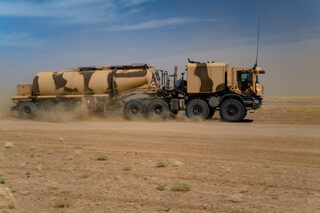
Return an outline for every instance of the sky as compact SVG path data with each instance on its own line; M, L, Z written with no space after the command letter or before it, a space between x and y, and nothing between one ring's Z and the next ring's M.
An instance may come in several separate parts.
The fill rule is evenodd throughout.
M184 72L187 58L198 61L210 61L214 60L226 62L231 66L253 66L255 61L258 17L261 19L260 41L258 65L262 67L267 73L259 78L265 89L265 96L320 96L320 71L317 63L320 58L320 0L226 0L222 1L208 0L53 0L0 0L0 101L16 93L16 84L26 84L31 83L36 73L46 71L60 71L67 67L92 66L102 66L122 64L143 63L151 64L159 69L164 69L172 72L175 64L179 66L179 72Z

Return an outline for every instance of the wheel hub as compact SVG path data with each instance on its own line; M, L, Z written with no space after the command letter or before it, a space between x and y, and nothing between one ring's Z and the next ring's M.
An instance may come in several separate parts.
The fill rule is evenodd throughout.
M31 113L31 109L28 107L24 107L24 111L23 109L24 114L28 115L29 114Z
M157 106L154 110L154 111L156 114L160 114L162 111L161 107L159 106L158 108Z
M132 107L131 110L132 115L133 114L137 114L138 113L138 109L136 107Z
M238 111L237 107L233 106L235 105L230 105L227 110L228 114L232 116L236 114Z
M202 112L202 107L199 105L195 105L197 106L194 106L193 110L193 114L196 115L200 115Z

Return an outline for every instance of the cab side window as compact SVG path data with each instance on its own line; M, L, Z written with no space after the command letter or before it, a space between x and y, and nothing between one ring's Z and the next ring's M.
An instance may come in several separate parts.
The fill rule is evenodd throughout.
M252 73L248 71L242 70L243 71L239 71L238 70L237 75L238 82L252 82Z

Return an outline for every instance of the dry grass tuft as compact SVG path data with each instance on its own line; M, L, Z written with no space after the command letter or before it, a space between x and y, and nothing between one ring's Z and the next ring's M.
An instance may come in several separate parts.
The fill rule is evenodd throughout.
M85 178L89 178L91 176L87 173L84 174L80 177Z
M4 184L5 182L5 178L1 177L0 178L0 184Z
M78 156L82 154L81 150L75 150L74 153L77 157Z
M17 204L15 199L10 189L9 188L0 186L0 196L1 204L4 205L5 208L11 209L15 209L17 208ZM5 209L3 212L7 212Z
M156 167L161 168L162 167L166 167L167 166L165 162L161 161L158 161L156 165Z
M66 208L70 206L69 202L67 198L59 198L56 200L55 207L60 208Z
M190 191L191 187L189 184L176 182L177 183L174 183L171 189L172 191L183 192Z
M129 171L133 168L129 165L125 165L123 168L124 171Z
M8 142L4 144L4 148L13 148L13 144L9 142Z
M43 171L42 170L42 164L38 164L36 167L36 170L39 172Z
M96 159L96 160L101 161L103 161L108 160L108 156L104 155L99 155Z
M158 183L157 188L156 189L161 191L165 190L165 187L169 184L165 183Z

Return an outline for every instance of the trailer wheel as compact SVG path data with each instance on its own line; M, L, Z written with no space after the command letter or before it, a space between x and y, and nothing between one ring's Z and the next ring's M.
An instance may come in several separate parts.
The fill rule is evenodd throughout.
M208 109L210 110L209 113L207 120L208 119L212 119L213 115L214 117L215 111L217 109L213 108Z
M223 120L232 122L236 122L240 121L244 118L245 114L245 109L242 103L237 100L233 99L229 99L231 100L227 100L222 103L220 109L220 115Z
M37 111L37 107L34 103L30 102L26 102L22 103L18 108L18 111L20 118L25 119L33 119L36 115Z
M169 114L169 108L168 104L164 101L160 99L153 99L155 100L151 100L151 101L148 105L147 109L148 115L149 118L156 119L167 119L167 118Z
M208 104L204 101L200 99L192 99L187 105L186 111L186 115L191 119L196 120L203 120L207 119L210 113L210 110Z
M124 115L126 119L130 120L141 119L145 114L145 109L144 105L141 101L137 100L131 100L127 102L126 103L123 110Z

